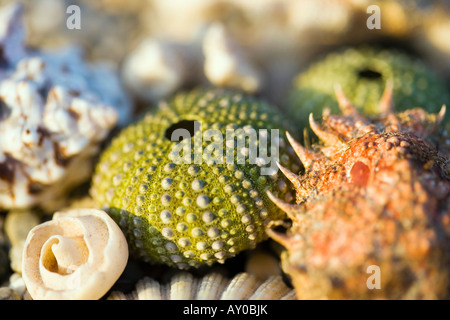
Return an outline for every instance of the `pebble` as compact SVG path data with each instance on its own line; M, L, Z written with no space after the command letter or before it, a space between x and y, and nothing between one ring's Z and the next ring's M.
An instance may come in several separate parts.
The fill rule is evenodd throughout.
M13 273L10 277L8 287L12 289L17 292L20 296L23 296L26 292L26 286L21 274L17 273Z
M9 251L10 265L12 270L19 273L21 272L22 258L22 253L24 244L27 237L28 233L32 228L40 223L40 219L38 215L32 211L11 211L6 215L5 224L5 232L11 244L11 247Z
M20 296L14 289L7 287L1 287L0 290L0 300L21 300Z
M280 263L275 257L267 252L260 249L261 250L255 250L249 253L249 256L246 262L245 271L256 276L259 279L266 279L272 276L278 275L282 273Z

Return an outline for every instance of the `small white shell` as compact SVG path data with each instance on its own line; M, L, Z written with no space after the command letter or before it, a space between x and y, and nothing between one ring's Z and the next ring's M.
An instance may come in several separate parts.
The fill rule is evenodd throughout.
M99 299L109 290L123 272L128 260L128 249L126 240L122 232L115 222L104 211L93 209L77 209L64 212L55 213L52 220L41 224L33 228L28 235L23 254L22 275L28 291L33 299L54 299L58 300L73 299Z
M255 288L257 288L261 283L253 274L247 273L240 273L233 278L220 298L223 300L246 300L251 295Z
M231 279L228 279L221 274L216 272L209 273L201 278L197 279L191 274L187 272L179 272L171 278L169 282L162 284L155 280L148 277L143 278L137 282L135 291L128 295L121 292L114 291L107 299L110 300L207 300L296 300L296 295L294 289L289 288L283 281L280 275L272 276L264 280L260 280L254 275L244 272L238 274Z
M208 28L203 43L203 50L205 58L204 69L205 74L209 81L217 86L229 87L246 91L252 93L258 91L262 85L262 77L260 73L246 56L238 45L227 32L224 26L216 22Z
M145 277L136 284L136 288L137 298L139 300L162 300L160 283L148 277Z
M190 48L184 47L180 44L170 42L149 37L141 41L137 48L128 55L124 61L122 71L124 82L131 92L144 101L156 102L172 93L183 85L184 85L189 72L189 77L194 76L190 72L189 67L192 63L189 52Z
M229 280L219 273L213 272L203 277L199 282L196 298L198 300L204 300L217 299L222 293L225 289L228 284Z

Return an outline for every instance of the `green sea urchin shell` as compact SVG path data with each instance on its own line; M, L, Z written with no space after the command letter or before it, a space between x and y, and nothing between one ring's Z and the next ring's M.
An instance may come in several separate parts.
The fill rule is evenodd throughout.
M194 154L196 139L204 137L207 130L216 129L225 136L227 129L266 129L270 137L273 129L279 129L279 161L291 167L296 163L288 152L284 132L289 126L274 107L254 98L222 90L199 90L178 94L168 103L163 103L157 111L149 113L140 121L123 130L102 155L94 176L91 194L101 207L107 210L126 234L132 254L144 260L163 263L180 268L197 267L205 263L221 262L243 250L254 247L257 243L266 238L265 226L268 221L282 217L283 213L267 199L266 191L270 189L287 199L292 197L282 174L275 170L275 175L261 175L262 167L249 163L249 156L242 165L236 162L237 153L246 149L237 150L231 164L227 161L221 164L206 155L210 141L202 141L203 159L196 164ZM190 121L201 121L201 130L194 131L193 138L183 140L181 144L195 142L190 155L191 163L175 163L172 152L174 145L180 143L169 139L168 133L178 127L189 127Z
M420 107L431 113L435 113L439 111L442 105L450 103L450 94L444 83L420 61L398 51L385 49L381 50L366 47L364 48L352 48L328 54L325 58L312 65L305 71L301 73L295 78L293 87L288 100L288 111L299 122L306 126L309 113L320 114L325 107L329 107L332 114L340 112L334 95L335 85L340 85L347 96L358 109L362 110L365 115L374 115L379 113L378 106L387 81L392 80L394 88L394 104L397 111Z

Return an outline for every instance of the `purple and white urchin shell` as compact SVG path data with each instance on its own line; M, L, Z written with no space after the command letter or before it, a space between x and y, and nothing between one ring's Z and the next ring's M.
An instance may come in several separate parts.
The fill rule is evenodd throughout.
M75 48L70 48L54 53L28 50L23 43L23 28L17 20L22 18L21 7L13 4L0 10L0 16L6 18L0 22L0 55L0 208L6 209L39 206L49 209L55 206L69 188L89 179L92 169L92 159L97 153L99 145L115 125L126 122L130 114L126 97L114 73L108 68L86 65L79 50ZM20 55L20 61L14 59Z

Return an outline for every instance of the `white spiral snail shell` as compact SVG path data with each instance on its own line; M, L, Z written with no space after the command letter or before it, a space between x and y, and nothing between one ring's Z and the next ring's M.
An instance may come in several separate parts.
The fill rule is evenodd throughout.
M113 220L104 211L93 209L75 209L64 212L58 212L54 214L53 219L35 227L28 233L23 253L22 274L29 293L33 299L50 299L55 300L78 299L99 299L108 291L121 275L127 263L128 257L128 247L123 233Z

